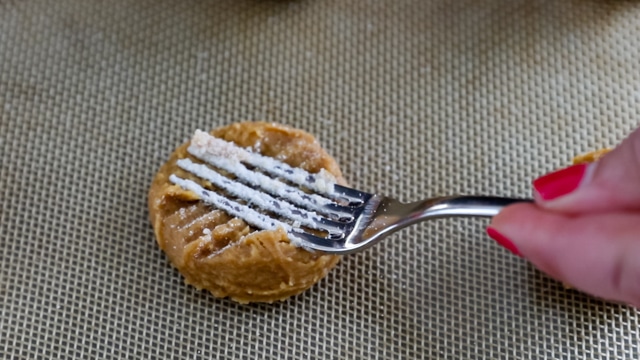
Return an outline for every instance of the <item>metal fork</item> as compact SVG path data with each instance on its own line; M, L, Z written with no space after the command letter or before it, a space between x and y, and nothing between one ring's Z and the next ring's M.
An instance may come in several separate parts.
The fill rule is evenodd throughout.
M520 202L532 202L528 199L522 199L488 196L450 196L433 198L411 203L403 203L395 199L381 195L373 194L334 184L337 193L351 200L349 206L342 206L342 210L348 210L352 215L352 219L343 223L341 236L332 236L322 237L305 232L290 232L289 236L295 238L300 245L307 248L335 254L347 254L361 251L377 243L391 234L410 225L426 220L449 217L492 217L496 215L506 206Z
M527 199L479 196L450 196L433 198L411 203L403 203L385 196L364 192L336 184L334 177L325 172L311 174L300 168L294 168L273 158L266 157L200 131L196 131L187 152L204 163L197 163L187 159L178 160L177 165L184 170L222 190L224 194L204 188L197 182L171 174L170 181L179 186L195 193L204 201L244 220L258 229L271 230L282 228L287 231L291 242L306 249L336 254L348 254L364 250L391 234L414 223L429 219L459 216L491 217L497 215L504 207L517 202L532 202Z

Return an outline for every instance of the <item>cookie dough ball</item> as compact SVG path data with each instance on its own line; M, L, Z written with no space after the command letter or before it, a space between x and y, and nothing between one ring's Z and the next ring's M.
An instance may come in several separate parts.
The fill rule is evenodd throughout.
M257 302L271 302L285 299L306 290L325 276L338 263L338 256L306 251L291 244L284 230L262 231L250 226L241 219L235 218L200 201L197 195L172 184L168 179L171 174L190 179L196 179L176 166L177 159L192 157L187 153L188 142L179 147L157 173L150 188L148 202L151 220L158 244L188 283L199 289L206 289L217 297L228 297L240 303ZM211 135L234 143L245 148L249 147L263 155L276 158L294 167L299 167L316 174L323 168L336 177L337 183L346 184L334 159L328 155L311 135L305 132L281 125L262 122L243 122L212 130Z

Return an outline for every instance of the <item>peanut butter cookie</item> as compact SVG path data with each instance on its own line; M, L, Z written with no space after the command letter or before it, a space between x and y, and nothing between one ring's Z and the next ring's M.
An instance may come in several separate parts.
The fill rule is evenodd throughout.
M290 243L287 234L283 229L269 230L259 230L249 225L242 219L232 216L201 201L198 195L168 181L171 174L196 181L197 179L177 166L177 160L192 157L187 151L189 143L185 143L176 149L169 159L160 169L153 180L148 197L150 216L158 244L188 283L199 289L206 289L217 297L228 297L240 303L257 302L271 302L288 298L309 288L321 279L337 264L339 257L305 250ZM333 175L339 184L346 184L334 159L326 153L310 134L287 126L263 122L242 122L216 129L209 134L261 154L313 173L325 171Z

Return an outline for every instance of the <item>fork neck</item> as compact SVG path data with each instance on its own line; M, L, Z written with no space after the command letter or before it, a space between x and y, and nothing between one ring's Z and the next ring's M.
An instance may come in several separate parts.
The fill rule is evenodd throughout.
M376 236L386 233L394 232L409 225L428 219L451 217L492 217L496 215L505 207L512 204L522 202L531 202L531 200L523 199L487 196L449 196L445 197L439 197L411 203L403 203L393 200L387 198L382 201L378 209L377 214L384 226L377 227L373 232L378 233Z
M459 216L468 217L492 217L498 214L504 207L521 202L530 202L532 200L490 196L449 196L445 197L435 198L407 204L410 212L409 217L413 218L417 221L432 218Z

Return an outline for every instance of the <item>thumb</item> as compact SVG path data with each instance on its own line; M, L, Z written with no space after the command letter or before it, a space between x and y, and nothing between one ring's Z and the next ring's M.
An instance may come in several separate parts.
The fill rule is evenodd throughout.
M569 213L581 213L618 210L640 210L640 144L640 129L637 129L615 149L593 164L578 164L540 177L533 182L534 195L539 206L560 212Z
M532 204L518 204L507 207L495 217L487 231L490 236L511 251L524 257L544 272L557 279L576 288L601 298L625 303L640 307L640 242L638 237L640 233L640 212L617 212L576 216L546 211Z

